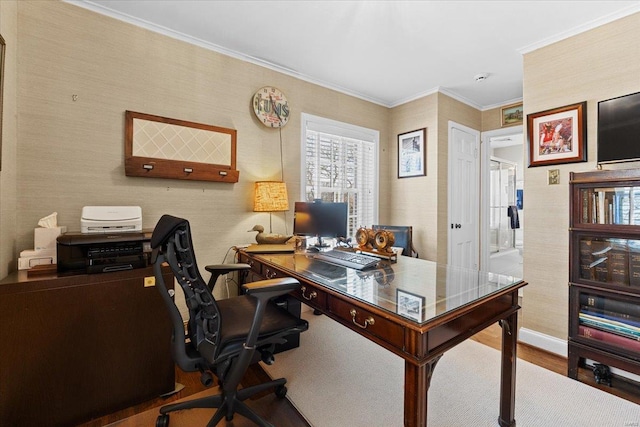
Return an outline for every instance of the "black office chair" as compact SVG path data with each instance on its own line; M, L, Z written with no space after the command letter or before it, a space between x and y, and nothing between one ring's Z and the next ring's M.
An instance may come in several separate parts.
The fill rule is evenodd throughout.
M157 224L151 237L152 259L157 286L169 310L173 325L172 350L175 361L182 370L190 372L201 371L203 384L210 385L214 382L211 372L219 379L221 394L161 407L156 426L167 427L169 423L169 412L192 408L218 408L207 425L213 427L224 417L227 421L232 421L234 413L239 413L260 426L272 426L251 410L243 401L255 394L274 387L276 396L283 398L286 394L286 379L282 378L238 390L239 384L248 366L262 359L267 363L273 362L273 349L276 343L284 343L286 335L307 330L309 324L280 308L270 301L274 297L288 293L299 287L299 282L291 278L265 280L244 285L245 295L216 301L211 290L218 275L226 271L241 270L250 266L243 264L208 266L208 270L213 273L209 284L205 283L199 272L194 254L189 224L187 220L164 214ZM189 315L186 329L181 315L162 277L162 265L167 262L184 293Z
M381 225L373 225L371 229L378 230L386 230L390 231L394 234L395 242L393 245L395 247L402 247L403 249L402 255L418 258L419 256L418 252L415 249L412 242L412 226L403 226Z

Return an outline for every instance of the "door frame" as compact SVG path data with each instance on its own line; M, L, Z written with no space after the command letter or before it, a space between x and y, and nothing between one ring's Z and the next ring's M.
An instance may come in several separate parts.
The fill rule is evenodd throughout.
M490 143L491 138L517 134L522 134L524 130L522 125L498 129L480 133L480 169L479 167L480 179L480 242L480 269L484 271L488 270L490 257L489 236L489 194L490 178L489 169L491 148Z

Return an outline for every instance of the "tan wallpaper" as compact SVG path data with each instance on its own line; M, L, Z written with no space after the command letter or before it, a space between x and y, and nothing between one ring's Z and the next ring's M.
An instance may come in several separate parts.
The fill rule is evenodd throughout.
M437 195L439 146L438 141L437 100L437 94L433 94L391 109L391 133L393 141L389 144L389 177L390 187L388 203L381 203L381 212L384 204L391 223L398 225L412 225L414 245L421 258L435 261L437 257L438 243L437 225L438 205ZM398 178L398 135L426 127L426 176Z
M0 33L6 42L5 55L2 118L2 167L0 173L0 277L3 277L16 268L16 238L17 196L16 192L17 176L16 154L17 148L17 99L16 95L17 81L17 46L18 42L17 33L17 3L12 1L1 1L0 6Z
M597 101L640 91L640 14L635 14L609 24L524 55L524 86L525 114L533 113L580 102L587 101L587 134L588 162L546 167L526 168L524 190L527 210L527 224L524 231L524 277L530 283L524 290L522 326L546 334L562 339L567 339L568 317L568 227L569 193L568 184L569 172L593 170L596 166L597 128ZM560 169L560 185L547 186L547 174L549 169ZM620 164L616 168L629 168L638 166L631 164Z
M482 131L499 128L499 110L481 112L439 93L389 109L114 20L66 3L30 1L0 2L0 32L19 41L20 61L13 57L14 77L14 112L18 116L17 131L4 126L3 170L0 174L0 272L16 262L8 257L32 246L33 229L38 219L56 210L61 224L78 231L81 208L86 205L134 204L143 207L143 226L151 228L163 213L186 216L191 222L200 265L220 262L231 245L253 241L253 234L246 231L256 224L267 224L269 215L252 212L251 196L254 180L280 179L280 134L262 126L252 114L250 100L253 93L264 85L276 85L288 96L293 115L282 133L285 178L292 202L300 193L300 112L304 112L380 130L380 221L413 225L421 258L446 260L447 121L451 120ZM635 15L525 55L524 60L524 84L525 114L588 100L588 163L561 165L561 185L546 186L547 167L529 168L524 172L527 204L524 275L530 284L525 290L523 326L560 338L566 338L568 261L568 172L595 168L596 101L640 90L640 14ZM238 184L230 184L124 177L124 110L141 112L238 129ZM397 134L427 127L427 176L397 179ZM292 212L274 215L274 232L292 231ZM17 26L12 27L11 16L17 12ZM217 295L227 294L222 287Z
M282 132L284 167L284 178L288 185L291 210L300 193L300 113L304 112L379 130L382 150L387 150L389 109L118 21L66 3L58 2L20 1L18 5L20 52L18 98L18 218L17 223L18 251L32 247L33 229L40 218L57 211L60 225L67 225L70 231L79 231L81 208L86 205L140 205L143 212L143 227L152 228L163 213L189 218L194 234L194 242L200 264L219 263L232 245L253 242L255 234L246 232L256 224L268 225L269 214L252 212L253 181L280 178L280 136L278 130L264 127L254 116L251 105L252 94L264 85L275 85L287 95L292 111L291 119ZM124 110L129 110L235 129L238 133L237 156L240 181L234 184L126 177L124 173ZM293 213L273 214L274 232L292 232ZM388 184L381 182L381 197L385 198ZM383 163L381 173L384 177L388 168Z

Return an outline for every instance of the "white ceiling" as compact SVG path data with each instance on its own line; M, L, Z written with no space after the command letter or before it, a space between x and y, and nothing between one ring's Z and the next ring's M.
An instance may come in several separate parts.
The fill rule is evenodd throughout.
M390 108L439 90L476 108L486 109L522 100L522 54L630 14L640 11L640 1L541 1L265 1L85 0L66 0L71 3L238 58L265 66ZM489 75L484 81L476 82L474 76L484 73Z

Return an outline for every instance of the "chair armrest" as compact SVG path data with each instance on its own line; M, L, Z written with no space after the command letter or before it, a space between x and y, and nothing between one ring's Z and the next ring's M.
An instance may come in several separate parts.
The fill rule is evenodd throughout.
M300 284L297 279L286 277L288 278L278 278L247 283L242 286L246 293L264 301L268 300L277 296L283 295L299 288Z
M241 271L247 270L251 268L249 264L241 263L235 263L231 264L214 264L205 266L205 270L211 273L226 274L230 272Z
M229 264L214 264L205 266L205 270L206 270L212 274L208 282L208 288L212 291L219 276L232 272L247 271L252 267L248 264L242 263L231 263Z

